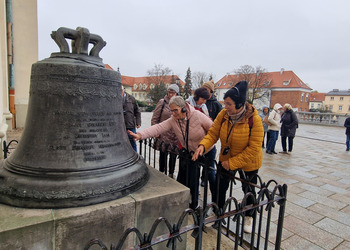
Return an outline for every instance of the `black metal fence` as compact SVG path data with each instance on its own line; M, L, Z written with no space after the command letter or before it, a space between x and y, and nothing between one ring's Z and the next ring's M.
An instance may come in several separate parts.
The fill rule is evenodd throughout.
M5 160L11 152L15 149L18 143L18 141L16 140L11 140L7 145L6 141L3 141L3 156ZM13 145L14 144L16 145Z
M149 232L141 232L136 228L133 227L126 230L121 236L117 245L111 244L110 250L130 248L130 246L124 246L125 241L130 234L136 234L139 243L130 249L149 249L161 243L167 242L167 248L176 249L189 232L195 240L194 250L201 249L205 235L207 226L214 226L217 230L216 239L216 249L220 250L221 244L221 237L226 237L232 240L232 248L237 249L241 247L252 249L266 249L271 248L280 249L282 234L287 192L287 185L280 185L274 180L270 180L265 182L257 175L257 184L250 182L251 179L246 178L243 171L239 170L224 173L220 171L219 163L215 162L218 180L221 175L227 175L230 179L230 185L228 191L228 196L222 210L214 203L207 203L208 197L208 170L210 166L204 162L198 161L195 167L202 167L204 171L204 176L205 182L203 204L194 210L189 208L185 210L175 223L173 224L164 217L159 217L153 224ZM185 156L181 155L177 148L173 148L168 145L161 145L156 148L157 143L156 139L152 138L140 142L139 152L144 158L147 163L155 168L158 168L156 156L158 151L154 148L177 154L180 159ZM240 182L253 186L258 190L256 195L250 192L246 193L240 201L233 196L233 186ZM243 229L246 219L246 215L249 211L253 218L252 233L245 233ZM87 250L94 245L98 245L101 249L108 250L107 246L99 239L93 239L86 244L84 249ZM167 231L160 235L155 235L156 230L162 222L166 225ZM253 204L247 205L247 198L253 199ZM185 220L187 216L192 220ZM209 214L210 209L214 212ZM237 174L241 171L241 175Z

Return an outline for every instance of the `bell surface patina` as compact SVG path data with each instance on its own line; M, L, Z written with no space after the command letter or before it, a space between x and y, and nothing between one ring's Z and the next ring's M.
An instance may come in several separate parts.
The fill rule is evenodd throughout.
M51 54L50 58L45 59L32 65L28 111L24 131L17 148L8 158L0 163L0 202L13 206L33 208L58 208L82 206L108 201L119 198L131 193L145 185L149 177L147 166L142 158L132 149L127 136L123 117L120 73L105 68L99 53L106 43L100 36L91 33L85 28L74 29L60 28L51 35L60 48L60 52ZM72 52L71 54L66 39L72 39ZM94 46L88 53L89 43Z

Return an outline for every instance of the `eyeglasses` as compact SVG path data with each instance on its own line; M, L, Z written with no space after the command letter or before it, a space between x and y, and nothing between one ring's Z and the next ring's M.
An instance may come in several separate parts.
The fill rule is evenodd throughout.
M177 113L178 111L178 109L174 109L169 111L172 113Z

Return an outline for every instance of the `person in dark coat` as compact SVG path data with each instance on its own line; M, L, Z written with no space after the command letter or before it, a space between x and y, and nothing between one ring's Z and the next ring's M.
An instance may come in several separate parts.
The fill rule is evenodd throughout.
M345 131L346 137L346 151L349 151L350 147L350 117L349 117L345 120L344 127L346 127L346 133Z
M298 120L296 115L292 109L292 107L290 104L286 103L283 108L284 112L281 117L281 124L282 122L281 131L281 137L282 147L283 151L279 153L287 154L292 152L293 146L293 140L295 136L296 130L298 127ZM287 137L288 139L288 153L287 150Z
M216 98L214 95L215 86L213 80L209 81L208 81L202 84L202 87L207 89L210 95L208 100L206 101L206 105L209 115L210 118L214 121L222 109L223 108L221 104ZM202 171L201 180L201 186L204 187L205 185L204 177ZM216 147L213 148L212 152L216 157Z
M166 148L162 147L162 145L166 146L167 144L173 148L177 148L178 144L178 140L175 134L171 128L170 130L163 134L158 136L155 145L156 149L160 151L159 154L159 171L162 172L169 170L169 177L174 178L174 173L177 155L168 151ZM159 100L153 113L151 121L152 126L160 123L170 118L171 117L171 113L169 105L170 99L175 96L179 93L179 89L178 85L174 84L170 84L167 89L167 95L165 95L163 99ZM167 164L168 155L169 157L169 164Z
M209 113L210 118L214 121L215 119L222 109L222 107L221 103L217 100L213 94L214 92L214 83L213 81L209 81L204 83L201 86L207 89L210 95L209 99L206 101L206 105Z
M124 119L126 130L127 131L129 130L135 133L136 133L136 128L140 128L141 124L141 113L138 105L135 98L129 94L125 92L123 87L122 86L122 91L123 109ZM136 143L132 136L128 135L130 143L135 151L137 152L137 148Z

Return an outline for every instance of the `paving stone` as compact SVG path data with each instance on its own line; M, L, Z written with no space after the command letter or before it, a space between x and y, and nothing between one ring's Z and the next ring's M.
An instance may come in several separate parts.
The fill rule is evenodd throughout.
M345 213L350 214L350 205L347 206L341 210L341 211Z
M346 205L345 203L334 200L323 196L309 191L305 191L307 192L300 193L299 195L307 199L315 201L315 202L323 204L328 206L332 208L341 209L345 207Z
M326 185L321 186L321 188L326 189L333 192L340 194L345 194L350 193L349 191L343 188L338 187L333 185L328 184L324 184Z
M290 193L288 193L287 196L287 201L290 202L294 203L302 207L306 208L316 203L315 201L302 197L299 195L294 194Z
M308 223L313 224L323 219L325 216L320 214L304 208L297 205L289 202L290 203L287 202L286 208L286 212Z
M301 187L299 182L297 182L297 183L289 185L288 186L288 193L298 194L306 191L306 189L304 189Z
M305 189L305 191L311 191L311 192L325 196L327 196L327 197L335 193L333 190L333 192L325 189L322 187L326 185L326 184L319 187L316 187L312 185L305 183L300 183L299 185L300 187Z
M350 195L349 193L345 195L343 194L336 194L338 193L334 194L328 197L331 199L332 199L348 204L350 204Z
M350 248L350 242L348 241L343 241L340 245L335 248L334 250L349 250Z
M318 186L318 187L323 185L329 182L330 181L323 182L326 180L322 179L324 180L316 180L316 178L311 179L305 178L301 176L294 176L292 177L300 182L308 183L309 184L314 186Z
M314 250L320 250L324 249L307 240L297 235L293 235L293 236L282 242L281 247L282 249L291 250L299 250L303 249Z
M293 216L290 215L285 218L284 225L284 227L303 238L315 244L320 247L322 247L326 249L332 249L340 244L343 240L343 239L310 224L303 221Z
M342 223L336 221L329 218L326 218L320 221L315 224L314 225L330 233L338 236L349 241L350 239L350 227Z
M348 204L347 208L348 212L339 211L335 209L329 207L325 205L319 203L309 207L308 209L326 217L330 218L344 224L349 225L350 225L350 211L349 213L350 208Z
M345 183L345 187L348 188L350 187L350 178L347 179L343 178L345 179L340 179L338 182L343 184L344 185Z

